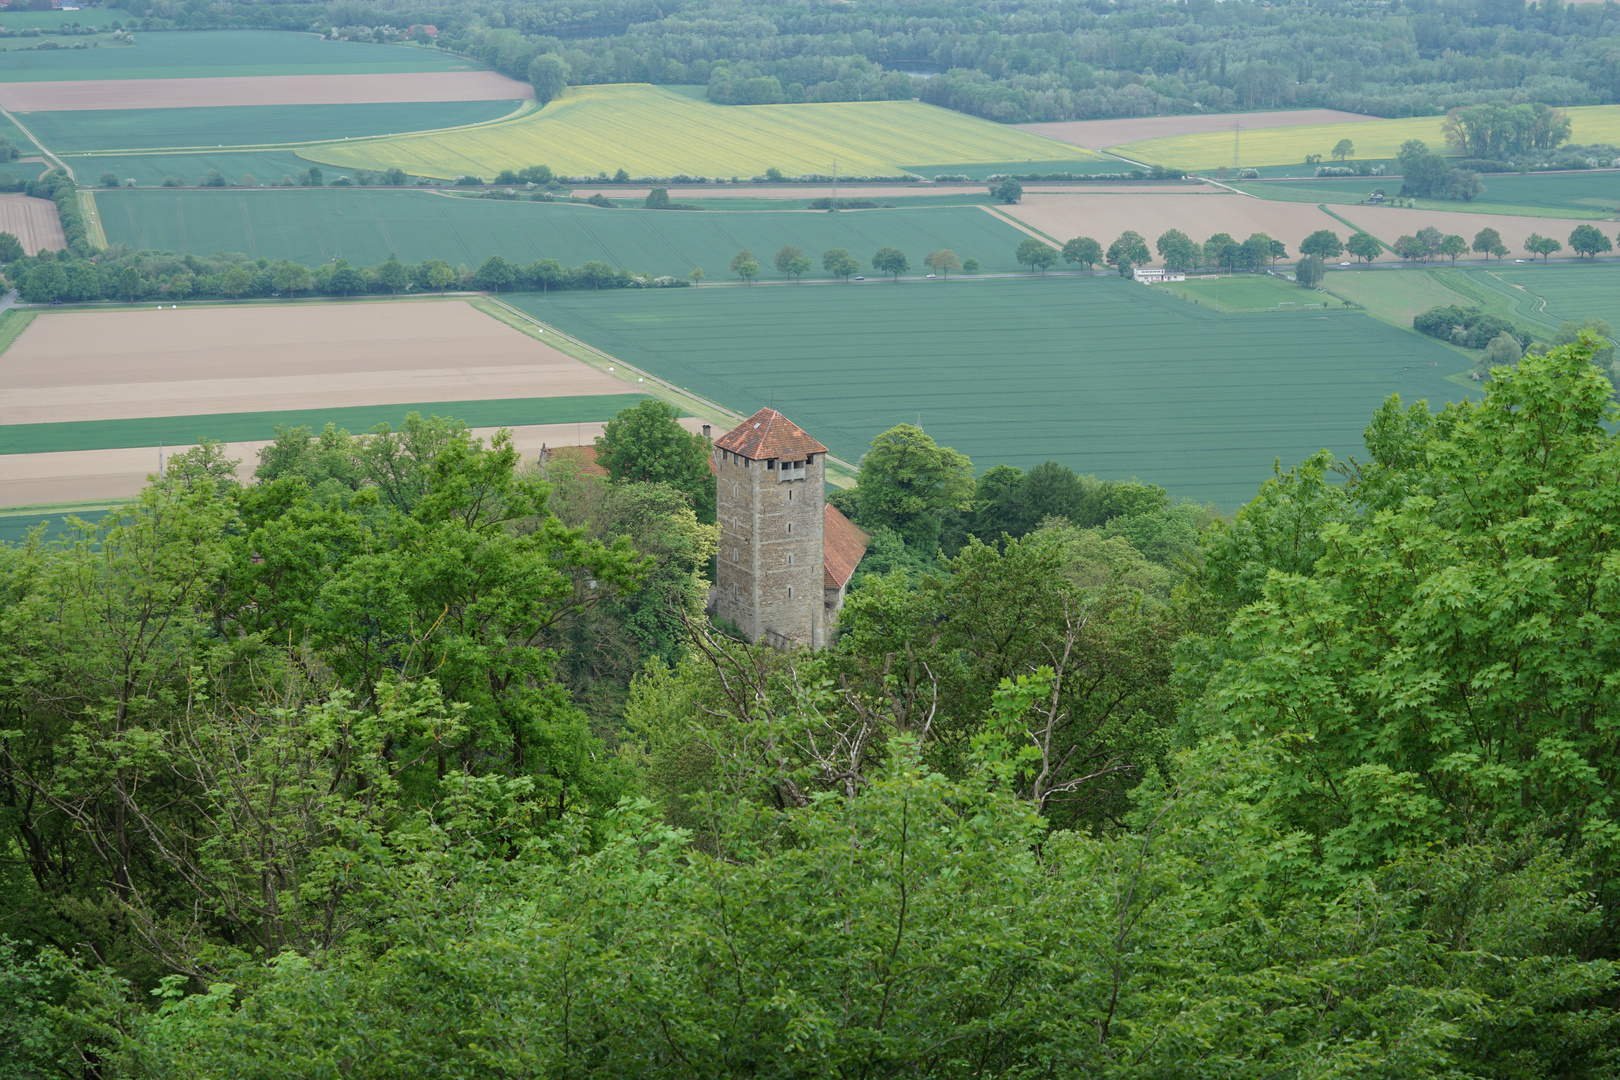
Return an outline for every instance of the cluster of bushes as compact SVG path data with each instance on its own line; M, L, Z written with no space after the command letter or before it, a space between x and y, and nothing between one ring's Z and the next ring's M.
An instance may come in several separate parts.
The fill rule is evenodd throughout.
M357 170L351 175L340 175L328 182L322 169L317 165L295 174L283 174L279 181L272 181L269 186L291 187L350 186L405 186L411 179L402 169L395 167L379 171ZM197 180L197 187L259 187L261 182L251 174L245 174L234 181L217 169L212 169ZM101 187L135 186L135 179L120 180L116 173L109 171L101 175L98 182ZM160 186L170 188L186 187L186 181L181 177L169 175L162 180Z
M1534 336L1503 317L1488 313L1477 307L1461 307L1454 305L1440 305L1414 316L1413 328L1423 334L1469 348L1483 349L1498 335L1505 334L1517 340L1521 348L1528 347Z
M817 210L852 210L877 208L879 204L874 200L865 198L842 198L820 197L809 201L807 205L808 209Z
M1338 177L1359 177L1382 176L1386 171L1386 166L1382 163L1375 163L1363 161L1353 166L1317 166L1314 176L1321 178Z
M992 174L985 177L986 181L992 183L1010 180L1025 182L1118 182L1150 180L1176 180L1185 178L1187 173L1183 170L1156 165L1148 169L1134 169L1122 172L1100 173L1084 173L1062 172L1014 174Z

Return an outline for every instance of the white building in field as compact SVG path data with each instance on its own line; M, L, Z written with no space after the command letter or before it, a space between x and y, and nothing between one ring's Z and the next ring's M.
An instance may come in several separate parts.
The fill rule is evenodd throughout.
M1153 284L1186 281L1186 275L1184 271L1150 267L1134 267L1133 272L1134 280L1144 283Z

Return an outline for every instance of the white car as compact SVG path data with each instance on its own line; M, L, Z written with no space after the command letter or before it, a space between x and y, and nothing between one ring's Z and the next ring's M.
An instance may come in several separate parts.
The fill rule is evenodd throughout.
M852 279L855 281L864 281L866 280L864 276L857 276Z
M1351 264L1347 262L1342 262L1338 265L1341 267L1349 267Z
M1516 259L1513 261L1517 264L1521 264L1525 262L1525 260L1521 259Z
M925 278L932 279L936 278L936 274L928 274Z

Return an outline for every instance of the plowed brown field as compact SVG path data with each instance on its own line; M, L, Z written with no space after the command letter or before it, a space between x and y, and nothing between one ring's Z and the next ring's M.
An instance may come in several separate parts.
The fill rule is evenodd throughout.
M66 240L61 227L55 204L49 200L29 197L19 194L0 194L0 232L9 232L18 237L26 254L34 254L43 249L57 250L66 247Z
M627 385L523 334L461 302L402 302L347 305L264 306L41 314L0 357L0 425L408 403L621 394Z
M0 83L0 106L16 112L149 109L255 105L354 104L404 102L471 101L533 98L530 86L490 71L357 74Z
M1325 124L1368 120L1366 116L1327 109L1262 112L1242 114L1216 114L1056 122L1016 125L1027 131L1081 147L1098 150L1144 140L1168 136L1229 131L1239 122L1245 131L1308 124Z

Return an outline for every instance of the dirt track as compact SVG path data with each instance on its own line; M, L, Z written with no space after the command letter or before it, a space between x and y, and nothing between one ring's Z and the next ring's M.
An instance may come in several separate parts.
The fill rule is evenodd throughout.
M1183 116L1127 118L1086 121L1071 121L1014 125L1024 130L1077 146L1098 150L1143 140L1171 136L1232 130L1235 123L1241 122L1244 130L1251 130L1307 124L1326 124L1369 120L1368 116L1326 109L1237 114L1198 114Z
M159 448L149 447L24 455L0 455L0 507L131 498L138 493L158 466ZM531 462L542 444L553 447L590 444L602 432L603 422L525 426L512 429L516 448ZM246 481L258 465L257 453L267 442L226 443L226 456L242 461L237 474ZM696 434L703 422L697 418L683 418L680 423ZM488 440L498 429L474 428L473 435ZM165 457L174 455L175 447L165 449Z
M421 402L625 393L627 385L517 331L461 302L401 301L342 305L258 306L94 312L45 312L0 357L0 425Z
M499 100L533 98L530 86L490 71L238 77L0 83L0 106L15 112L155 109L253 105L286 105Z
M18 237L26 253L32 255L44 248L59 250L67 245L54 203L49 200L8 193L0 195L0 232L9 232Z
M1227 232L1240 241L1259 231L1285 243L1292 257L1303 239L1317 229L1329 229L1344 239L1354 230L1311 204L1261 200L1205 187L1203 194L1187 194L1174 191L1121 193L1073 192L1062 194L1027 194L1019 204L1000 209L1027 225L1060 240L1088 235L1106 246L1128 228L1142 234L1151 245L1167 229L1178 228L1200 243L1217 232ZM1333 211L1387 243L1428 226L1471 240L1478 230L1497 227L1507 245L1520 255L1520 245L1533 231L1563 239L1576 222L1555 219L1367 206L1334 206ZM1381 261L1399 262L1391 253L1383 252Z

